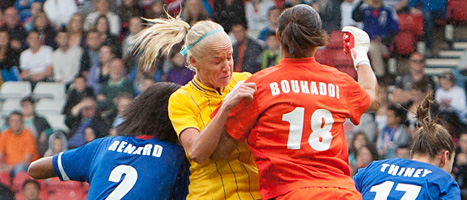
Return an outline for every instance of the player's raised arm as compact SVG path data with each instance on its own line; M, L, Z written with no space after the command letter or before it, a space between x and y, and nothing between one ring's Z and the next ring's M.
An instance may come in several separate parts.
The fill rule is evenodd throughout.
M367 54L369 50L370 44L370 40L368 34L364 31L358 28L350 26L345 26L342 30L344 33L344 51L351 54L353 60L354 66L357 72L358 76L358 82L365 91L369 94L370 98L370 104L367 110L370 111L375 111L378 107L379 103L378 94L378 86L376 77L371 67L369 59Z
M51 156L47 156L49 157L44 157L31 163L28 169L28 171L29 175L35 179L44 179L48 178L55 177L57 176L54 171L52 161L53 157Z

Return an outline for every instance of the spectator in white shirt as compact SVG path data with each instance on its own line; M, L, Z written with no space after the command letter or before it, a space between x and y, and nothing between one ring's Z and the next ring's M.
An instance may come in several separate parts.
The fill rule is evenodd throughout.
M355 26L360 28L364 27L363 26L361 22L355 22L352 18L352 13L357 4L360 3L360 0L345 0L340 4L341 12L341 28L345 27L346 26Z
M119 16L110 10L110 5L108 0L97 0L95 5L96 11L92 13L89 14L86 18L84 23L84 27L86 31L90 30L95 23L98 17L102 15L105 15L109 21L110 29L111 34L116 36L120 34L121 25Z
M81 47L77 46L70 46L68 42L69 38L68 32L66 30L62 30L57 33L55 40L59 48L53 52L53 57L52 64L53 62L54 80L57 82L61 82L67 84L71 83L76 75L79 73L80 65L80 60L83 51Z
M256 38L261 30L269 25L268 17L268 13L269 9L273 6L275 6L275 2L272 0L249 0L245 5L245 13L247 21L249 34L252 37Z
M32 31L28 34L27 41L30 48L23 51L20 55L20 63L21 75L20 75L22 79L34 83L36 82L50 80L52 77L52 53L53 49L49 46L41 45L41 41L38 32Z
M455 85L455 79L451 73L443 73L439 78L440 84L440 88L437 89L435 95L436 101L440 106L440 110L455 111L453 112L459 113L465 110L466 106L466 95L464 90L460 87Z

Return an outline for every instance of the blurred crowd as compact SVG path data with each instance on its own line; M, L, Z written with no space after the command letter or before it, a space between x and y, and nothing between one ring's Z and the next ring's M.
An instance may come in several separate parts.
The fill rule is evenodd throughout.
M143 18L156 18L179 15L191 25L201 20L212 20L218 22L231 37L233 46L234 71L247 71L252 73L277 64L279 60L279 44L276 38L277 19L283 9L302 3L312 5L320 14L324 28L329 34L349 25L362 27L371 37L370 59L375 72L379 79L380 107L376 113L363 114L361 125L355 126L349 121L345 126L349 149L349 161L353 174L358 168L367 166L372 160L410 156L409 148L417 125L415 118L416 107L426 95L434 95L437 105L432 112L450 132L458 148L453 172L462 189L467 189L467 145L467 108L466 104L467 52L458 70L435 77L424 74L425 55L415 52L409 56L409 73L395 76L388 73L388 59L394 51L390 47L399 30L398 12L423 15L424 40L426 45L426 55L432 55L433 42L433 28L435 20L446 18L446 1L440 0L248 0L2 0L0 4L0 84L9 81L29 81L33 87L39 82L59 82L65 84L67 93L62 113L69 131L53 130L45 118L35 112L36 99L28 96L21 100L21 110L13 112L7 118L0 135L0 173L7 173L12 177L26 170L31 161L43 156L54 155L65 150L79 147L96 138L117 134L115 127L123 121L121 114L136 95L143 91L154 82L167 81L184 85L193 78L194 72L185 67L185 57L179 53L183 44L176 46L170 53L160 56L157 65L145 70L138 66L138 55L133 53L134 36L145 27Z

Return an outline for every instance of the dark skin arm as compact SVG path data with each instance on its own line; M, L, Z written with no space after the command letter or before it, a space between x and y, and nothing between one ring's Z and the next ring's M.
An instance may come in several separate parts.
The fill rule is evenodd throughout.
M51 156L47 157L45 157L35 161L29 166L28 171L29 175L35 179L45 179L58 176L54 172L52 161L53 157Z
M229 155L233 152L233 150L237 148L238 142L237 140L232 137L224 130L223 130L219 140L219 143L216 148L211 157L212 161L213 160L227 159Z

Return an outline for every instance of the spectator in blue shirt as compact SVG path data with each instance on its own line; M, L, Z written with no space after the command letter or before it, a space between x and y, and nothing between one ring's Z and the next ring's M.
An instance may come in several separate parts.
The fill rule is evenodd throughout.
M412 13L419 13L423 14L423 27L425 40L426 54L428 57L432 56L434 25L436 20L440 19L443 20L446 18L446 14L447 6L446 0L409 0L409 6Z
M377 76L382 76L386 74L387 70L384 61L383 56L389 55L388 47L392 40L394 36L396 36L399 31L399 25L398 21L397 14L393 8L388 6L383 3L383 0L373 0L366 3L365 4L363 0L356 8L353 13L353 19L357 22L363 22L363 28L369 35L371 40L371 44L369 52L371 64L372 65Z

